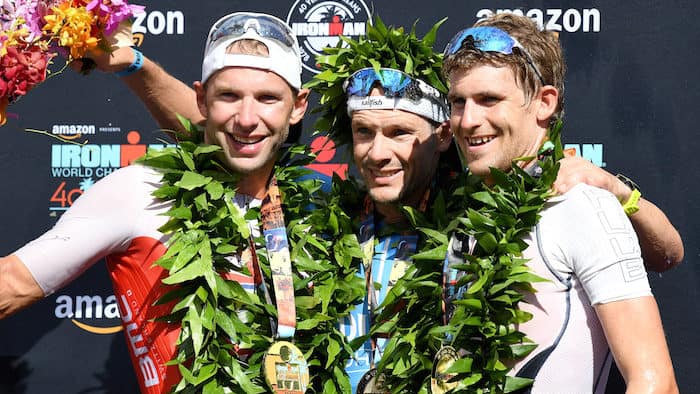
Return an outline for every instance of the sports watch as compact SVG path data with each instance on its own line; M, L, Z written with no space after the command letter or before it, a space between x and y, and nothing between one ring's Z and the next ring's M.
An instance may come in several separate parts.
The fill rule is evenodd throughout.
M632 190L632 191L627 200L628 201L622 202L622 207L625 212L628 216L634 214L640 209L638 204L641 197L641 192L638 185L628 177L622 174L617 174L616 177L627 186Z

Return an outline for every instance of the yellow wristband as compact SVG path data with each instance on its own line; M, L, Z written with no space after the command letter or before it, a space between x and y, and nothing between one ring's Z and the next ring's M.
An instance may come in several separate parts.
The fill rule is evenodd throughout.
M641 197L641 192L637 189L633 189L628 199L622 206L623 209L628 216L634 214L640 209L638 204Z

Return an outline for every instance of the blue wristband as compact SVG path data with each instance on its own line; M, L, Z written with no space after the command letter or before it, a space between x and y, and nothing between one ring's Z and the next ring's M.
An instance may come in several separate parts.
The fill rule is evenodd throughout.
M134 60L128 67L121 71L113 73L120 77L124 77L132 74L141 69L143 65L143 54L138 50L132 47L131 47L133 52L135 56Z

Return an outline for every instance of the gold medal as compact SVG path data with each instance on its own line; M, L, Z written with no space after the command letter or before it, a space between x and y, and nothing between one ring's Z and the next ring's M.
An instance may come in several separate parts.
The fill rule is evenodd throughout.
M431 394L443 394L456 387L459 382L447 382L457 374L446 374L445 371L453 365L459 358L457 351L452 346L443 346L437 353L434 359L431 380Z
M389 393L384 386L385 378L383 374L378 373L376 369L371 369L364 374L358 383L357 390L357 394L384 394Z
M310 378L308 364L302 353L295 345L290 342L284 341L279 341L272 344L270 348L266 353L263 360L264 370L264 375L266 382L275 393L282 394L305 394Z

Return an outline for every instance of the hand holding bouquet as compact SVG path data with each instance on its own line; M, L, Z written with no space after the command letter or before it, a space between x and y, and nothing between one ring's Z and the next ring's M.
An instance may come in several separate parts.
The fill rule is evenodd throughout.
M0 0L0 126L6 122L6 110L8 105L27 93L32 88L45 80L54 57L59 53L66 58L66 63L85 57L88 52L100 48L108 51L106 39L116 30L120 23L135 14L144 11L142 6L130 5L123 0Z

